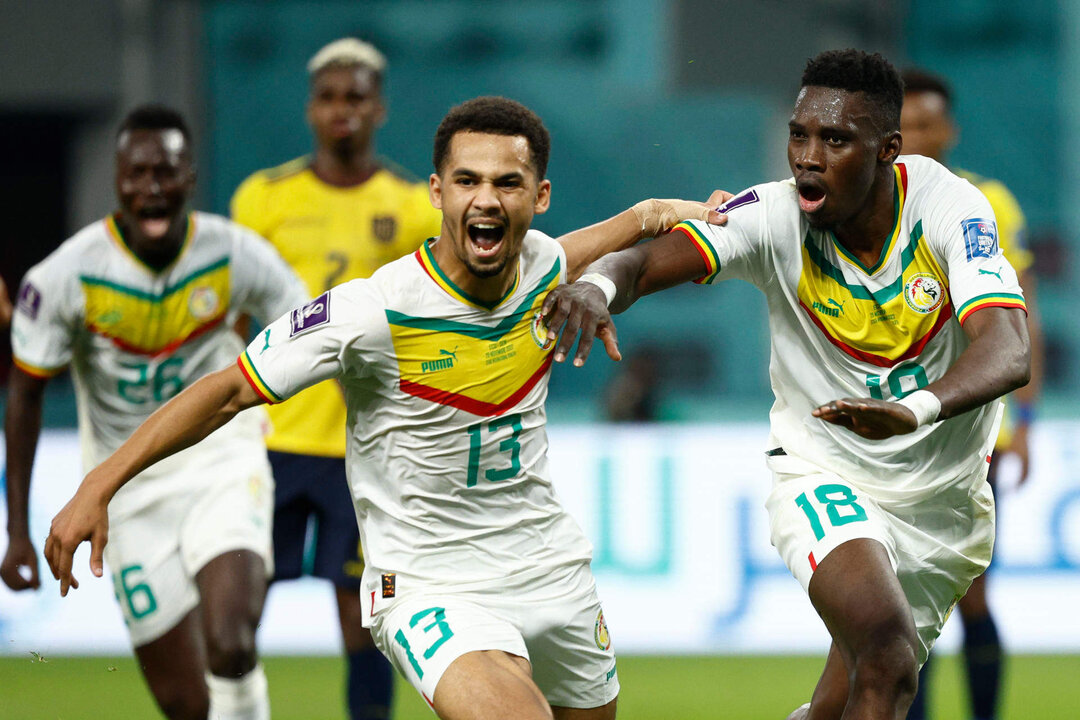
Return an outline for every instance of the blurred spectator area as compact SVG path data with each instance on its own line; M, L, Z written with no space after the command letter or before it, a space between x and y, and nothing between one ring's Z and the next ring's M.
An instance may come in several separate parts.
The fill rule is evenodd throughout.
M786 176L786 123L804 60L825 48L855 46L883 52L899 65L918 64L950 77L962 131L955 164L1004 181L1016 193L1030 220L1039 262L1043 313L1052 354L1047 396L1070 408L1080 396L1080 333L1071 305L1080 218L1080 170L1063 159L1080 153L1080 12L1070 0L959 0L945 4L930 0L839 0L724 2L701 0L554 0L538 3L390 0L368 2L279 0L100 0L94 3L0 0L7 40L0 47L0 116L5 138L4 199L7 218L26 216L31 227L8 233L0 271L13 286L24 268L73 231L112 208L112 133L125 108L150 99L174 103L191 117L200 165L200 207L225 213L234 187L253 170L280 164L311 149L303 112L307 93L306 61L321 44L350 33L378 44L388 56L389 120L378 136L378 151L421 178L429 174L433 130L449 106L478 94L501 94L521 100L542 115L554 138L549 176L553 183L552 209L534 224L553 236L599 220L646 196L705 198L716 187L732 190ZM768 405L768 333L762 296L742 282L712 287L688 286L648 299L617 321L624 353L648 343L660 356L658 414L667 418L724 419L750 409L755 417ZM553 418L587 420L602 416L601 395L614 370L599 346L586 369L558 368L551 389Z

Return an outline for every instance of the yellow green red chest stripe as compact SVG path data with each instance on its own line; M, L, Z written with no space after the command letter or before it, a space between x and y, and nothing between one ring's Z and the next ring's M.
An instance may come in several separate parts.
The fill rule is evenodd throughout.
M169 353L184 343L214 328L224 320L230 294L229 258L227 256L192 271L158 291L127 285L107 278L84 274L79 277L85 300L85 325L91 332L110 339L114 345L128 352L151 356ZM123 248L114 220L110 217L106 222L113 239ZM194 232L194 217L189 217L188 236L184 243L189 243Z
M545 296L560 282L561 262L557 257L551 268L521 300L496 325L484 325L438 317L420 317L389 309L385 311L399 371L400 389L407 394L442 405L450 406L481 416L499 415L516 406L546 374L550 366L552 349L538 316ZM416 254L422 266L435 282L458 301L492 311L513 296L520 278L503 299L493 304L483 304L466 294L440 272L426 244Z

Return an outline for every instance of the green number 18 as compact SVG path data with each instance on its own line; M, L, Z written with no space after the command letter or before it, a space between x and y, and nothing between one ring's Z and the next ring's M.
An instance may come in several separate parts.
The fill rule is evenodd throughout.
M857 496L846 486L838 484L826 484L815 488L814 495L819 504L824 505L832 528L855 522L868 520L865 509L856 502ZM823 540L825 532L819 516L806 494L802 493L796 498L795 502L805 513L817 540Z

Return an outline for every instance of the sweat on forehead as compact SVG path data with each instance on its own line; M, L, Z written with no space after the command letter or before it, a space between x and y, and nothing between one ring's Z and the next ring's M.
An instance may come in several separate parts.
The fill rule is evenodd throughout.
M136 135L151 136L160 141L161 145L166 152L173 154L179 154L187 151L187 145L184 135L181 130L172 128L154 130L144 129L123 130L117 140L117 150L122 151L128 148Z

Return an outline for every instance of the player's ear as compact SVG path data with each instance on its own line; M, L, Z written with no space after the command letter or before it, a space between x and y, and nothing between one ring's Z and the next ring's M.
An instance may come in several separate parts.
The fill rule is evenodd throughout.
M550 205L551 189L551 183L549 179L540 180L538 187L537 196L534 205L534 214L542 214L546 212Z
M432 173L429 178L429 196L432 206L436 209L442 209L441 190L441 179L437 173Z
M893 131L884 137L879 147L878 158L879 163L884 164L892 164L900 154L902 146L902 137L900 131Z

